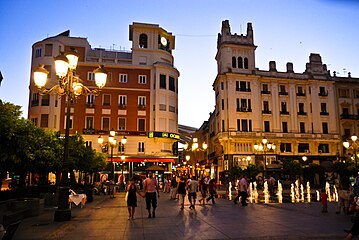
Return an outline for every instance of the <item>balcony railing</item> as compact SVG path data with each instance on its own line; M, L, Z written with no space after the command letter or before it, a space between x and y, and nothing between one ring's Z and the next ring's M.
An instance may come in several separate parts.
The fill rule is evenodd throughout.
M329 113L327 112L320 112L320 115L329 115Z
M307 113L302 111L300 111L299 110L298 115L307 115Z
M289 115L289 112L285 110L284 111L280 111L280 114L283 115Z
M288 92L279 92L279 95L288 95Z
M126 109L126 104L119 104L119 109Z
M92 129L88 129L84 128L83 130L83 134L95 134L95 129L90 128Z
M296 95L299 96L306 96L306 93L302 92L297 92Z
M251 109L247 107L239 107L241 108L237 108L236 111L239 112L252 112L252 109Z
M342 114L340 115L341 119L356 119L355 115L351 114Z
M138 109L143 110L147 109L146 108L146 105L138 105Z
M86 107L89 108L94 108L94 103L86 103Z
M271 114L271 111L269 110L262 110L262 114Z
M236 88L236 91L249 92L251 92L251 89L249 88Z
M266 90L262 90L261 93L262 94L271 94L271 91Z
M328 96L328 92L326 91L322 92L320 92L319 91L318 96Z

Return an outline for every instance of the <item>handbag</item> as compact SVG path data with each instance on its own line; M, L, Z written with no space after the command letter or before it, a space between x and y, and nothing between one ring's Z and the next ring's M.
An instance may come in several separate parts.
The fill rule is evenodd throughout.
M128 192L127 190L125 197L125 202L127 202L128 198Z

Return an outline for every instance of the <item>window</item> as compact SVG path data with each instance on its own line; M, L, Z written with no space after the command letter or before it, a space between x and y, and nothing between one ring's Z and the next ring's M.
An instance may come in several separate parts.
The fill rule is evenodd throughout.
M291 147L291 143L281 143L280 146L280 150L282 153L287 152L292 152Z
M119 95L118 98L118 103L120 107L125 107L127 104L127 95Z
M252 130L252 120L242 119L241 118L241 122L242 132L251 132Z
M175 79L174 78L170 76L169 79L169 90L175 92Z
M35 49L35 58L41 57L42 55L42 48L39 48Z
M268 84L262 84L262 93L270 93L269 90Z
M338 91L340 99L341 98L349 98L349 89L345 89L339 88Z
M50 95L48 93L47 95L43 95L41 101L41 106L49 106L50 99Z
M118 130L126 130L126 118L119 118L118 123Z
M307 143L299 143L298 146L298 152L301 153L308 153L309 151L309 144Z
M232 57L232 68L236 68L237 67L236 64L236 57Z
M122 83L127 83L127 74L119 74L119 82Z
M287 122L282 122L282 132L284 133L288 133L288 126Z
M225 130L225 124L224 120L221 121L222 125L222 132L226 131Z
M120 141L118 144L118 152L122 154L125 153L125 144L122 144Z
M237 119L237 131L240 131L240 125L241 127L240 123L240 119Z
M166 89L166 75L161 74L160 77L160 89Z
M146 39L148 39L147 35L142 33L141 35L140 33L139 42L139 47L141 48L145 48L149 47L147 45L148 40Z
M287 113L287 103L285 102L281 102L281 113Z
M107 94L104 94L103 97L103 106L110 106L110 99L111 95Z
M248 69L248 58L244 58L244 68L247 69Z
M138 78L138 83L141 84L146 84L147 82L147 75L139 75Z
M269 102L267 101L263 101L263 112L266 113L270 113L269 108Z
M139 96L138 99L138 106L143 107L147 106L146 105L146 97L144 96Z
M286 91L286 86L284 85L280 85L279 87L280 91L279 89L279 95L288 95L288 93Z
M298 107L299 105L299 113L305 113L304 108L304 103L299 103Z
M35 118L31 118L31 122L36 126L37 126L37 120L39 119Z
M268 121L264 121L264 132L270 132L270 122Z
M39 93L35 92L37 93L32 93L31 107L32 106L38 106L39 104Z
M304 122L300 122L300 133L305 133L305 123Z
M47 114L41 114L40 125L40 127L47 128L48 126L49 115Z
M297 89L297 95L303 95L304 93L303 87L302 86L298 86Z
M224 109L224 99L221 99L221 107L223 111Z
M319 144L318 147L318 153L329 153L329 145L327 144Z
M87 75L87 80L90 81L94 81L95 80L95 76L94 72L88 72Z
M221 90L224 90L224 82L221 82Z
M73 116L70 116L69 121L69 129L72 129L73 127ZM67 117L65 117L64 125L64 129L66 129L66 121Z
M138 121L138 131L145 131L146 130L145 125L145 119L139 118Z
M343 106L342 111L342 115L346 115L345 116L349 115L349 108L344 108Z
M326 122L322 122L322 128L323 134L328 134L328 123Z
M327 96L328 94L328 93L325 88L326 87L319 87L319 96Z
M108 117L103 117L102 120L102 130L108 131L110 128L110 118Z
M87 95L86 100L86 105L89 107L93 107L95 99L95 95L89 94L91 95Z
M53 44L45 44L45 56L52 56L53 46Z
M138 153L145 153L145 143L143 142L138 142Z
M86 147L90 147L91 149L92 145L92 141L85 141L85 145Z
M93 126L94 117L86 117L86 123L85 128L88 129L93 129L94 124Z
M238 57L238 68L243 68L243 61L242 57Z
M321 103L321 111L322 113L326 113L327 112L326 103Z
M250 92L250 83L245 81L240 81L239 84L239 91L246 91Z

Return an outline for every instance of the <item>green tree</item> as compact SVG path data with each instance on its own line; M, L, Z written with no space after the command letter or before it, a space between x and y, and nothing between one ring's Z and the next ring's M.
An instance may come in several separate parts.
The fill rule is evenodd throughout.
M286 174L290 176L290 180L295 181L297 176L302 174L302 166L299 162L298 160L294 160L290 161L284 161L283 166L283 170L284 174Z

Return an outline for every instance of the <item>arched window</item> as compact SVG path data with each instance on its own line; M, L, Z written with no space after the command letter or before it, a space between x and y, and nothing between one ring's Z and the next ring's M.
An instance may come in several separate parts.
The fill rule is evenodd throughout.
M147 44L148 40L147 39L147 35L145 34L141 34L139 38L139 47L142 48L147 48Z
M236 68L236 57L232 57L232 68Z
M243 68L243 62L242 57L238 57L238 68Z
M248 69L248 58L244 58L244 68L247 69Z

